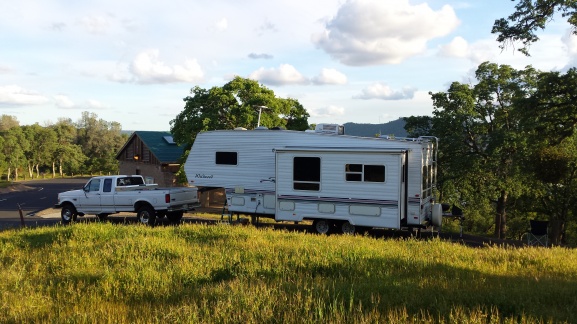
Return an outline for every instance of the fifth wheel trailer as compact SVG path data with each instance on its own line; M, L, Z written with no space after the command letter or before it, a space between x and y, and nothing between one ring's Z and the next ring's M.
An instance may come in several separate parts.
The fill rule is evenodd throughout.
M315 231L325 233L333 230L348 233L375 227L396 229L407 228L425 228L431 225L441 226L441 205L434 202L433 193L436 177L437 138L423 137L416 139L401 139L358 137L326 133L260 129L252 130L240 129L200 132L196 138L184 167L189 184L200 189L225 188L228 212L259 217L269 217L279 221L295 221L312 220Z

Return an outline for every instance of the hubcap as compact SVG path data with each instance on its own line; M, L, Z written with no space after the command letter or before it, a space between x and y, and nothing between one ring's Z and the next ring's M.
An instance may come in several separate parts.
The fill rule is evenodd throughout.
M342 224L341 229L344 234L354 234L355 230L355 226L351 224L347 221Z
M316 222L316 228L317 232L321 234L325 234L328 233L329 229L329 225L327 221L323 220Z

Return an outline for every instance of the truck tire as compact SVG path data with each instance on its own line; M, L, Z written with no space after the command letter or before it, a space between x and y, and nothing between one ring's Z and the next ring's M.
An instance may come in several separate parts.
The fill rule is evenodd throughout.
M100 213L102 214L98 214L96 215L100 221L102 221L106 220L109 215L110 214Z
M71 203L67 203L62 206L61 213L61 219L63 224L68 224L73 221L76 221L77 217L77 212L74 206L75 205L69 204Z
M179 222L180 222L183 216L184 212L182 211L175 211L171 212L168 212L166 215L169 220L174 223Z
M325 235L330 233L333 225L331 221L324 219L316 219L313 223L313 228L316 233Z
M156 215L155 210L150 206L147 205L140 207L137 212L137 217L139 221L143 224L150 225L154 225L156 221Z

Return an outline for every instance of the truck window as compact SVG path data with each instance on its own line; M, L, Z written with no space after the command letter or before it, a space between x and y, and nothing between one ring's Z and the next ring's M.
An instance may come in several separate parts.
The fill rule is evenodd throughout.
M88 189L87 191L91 192L94 191L99 191L100 189L100 185L101 179L93 179L84 187Z
M294 157L293 164L293 190L299 190L320 191L320 183L321 175L320 169L321 163L319 157Z
M142 177L132 177L130 178L131 184L132 185L143 185L144 183Z
M103 192L111 192L112 184L112 179L108 178L104 180L103 188Z

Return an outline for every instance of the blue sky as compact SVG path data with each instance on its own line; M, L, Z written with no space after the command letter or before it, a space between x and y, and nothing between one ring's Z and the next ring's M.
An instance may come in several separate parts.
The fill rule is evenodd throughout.
M577 37L570 35L569 25L559 17L553 20L545 31L539 34L541 41L531 47L531 57L525 57L511 46L502 52L491 31L494 20L512 14L515 3L507 0L429 1L387 0L285 0L267 1L245 0L122 0L69 1L65 0L20 0L0 2L0 114L15 116L22 125L37 123L45 127L63 117L77 121L83 111L90 111L105 120L119 122L125 130L169 130L169 123L184 107L183 99L195 85L204 88L223 85L237 75L257 80L274 91L277 96L297 98L311 114L310 123L382 123L412 115L430 115L433 110L429 92L445 91L452 81L474 83L473 72L481 62L489 61L521 69L528 65L543 70L564 70L575 65L577 54Z

